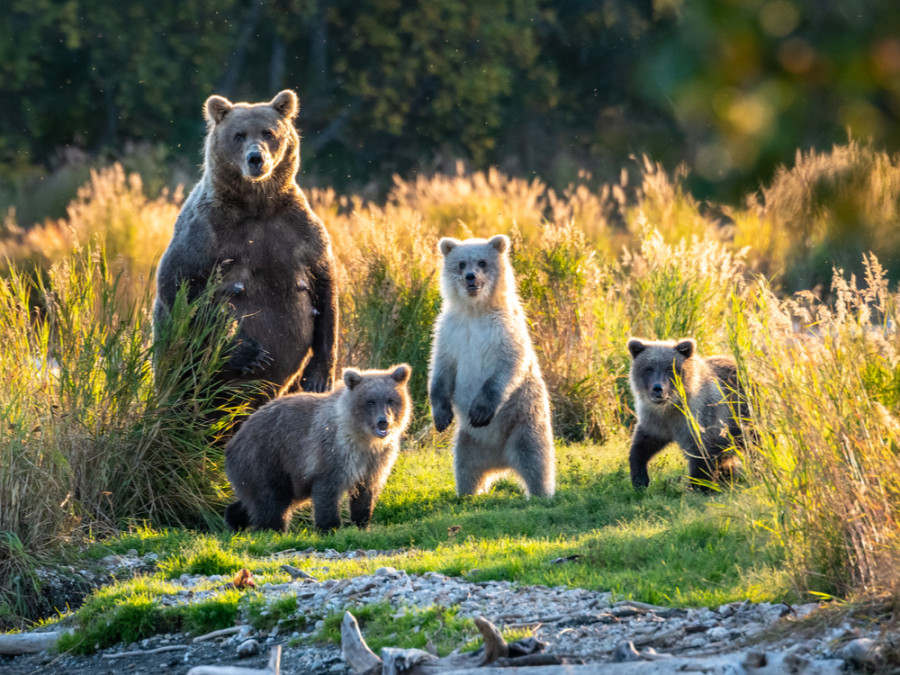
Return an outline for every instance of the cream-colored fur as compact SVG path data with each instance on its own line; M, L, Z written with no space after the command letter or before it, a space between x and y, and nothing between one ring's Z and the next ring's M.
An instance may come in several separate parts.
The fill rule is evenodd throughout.
M470 239L462 242L447 238L441 240L440 249L444 257L444 269L441 277L442 311L436 322L431 364L430 396L436 428L443 431L455 417L454 456L458 494L473 494L486 490L498 475L511 470L520 477L529 495L551 496L555 489L555 461L549 405L546 389L532 346L525 317L517 297L513 272L508 257L509 240L502 234L489 239Z

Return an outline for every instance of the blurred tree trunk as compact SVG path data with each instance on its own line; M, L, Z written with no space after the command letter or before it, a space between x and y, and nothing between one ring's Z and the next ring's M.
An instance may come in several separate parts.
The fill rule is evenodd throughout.
M261 11L267 0L252 0L242 23L242 27L218 87L218 93L229 98L234 97L237 84L249 47L252 38L256 35Z

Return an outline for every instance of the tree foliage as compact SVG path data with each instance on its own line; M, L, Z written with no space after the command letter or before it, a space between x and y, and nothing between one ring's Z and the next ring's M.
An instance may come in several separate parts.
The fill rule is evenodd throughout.
M895 151L900 145L900 16L891 0L516 0L474 3L461 0L247 0L134 0L112 8L100 0L7 0L0 28L0 163L13 171L50 160L61 148L76 146L92 152L120 148L128 141L148 141L195 161L202 132L201 104L213 92L241 100L266 100L282 87L296 88L303 102L300 123L307 139L304 155L324 181L360 184L397 172L446 167L446 159L465 158L477 169L496 162L509 171L540 174L559 184L572 179L577 168L591 169L600 179L616 175L627 155L644 152L669 164L687 160L708 192L719 195L755 186L779 164L791 161L795 147L821 147L846 139L847 132Z

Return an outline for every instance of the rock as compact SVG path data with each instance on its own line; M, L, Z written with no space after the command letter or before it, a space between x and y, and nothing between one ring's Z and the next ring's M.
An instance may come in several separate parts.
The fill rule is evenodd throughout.
M393 576L397 576L398 572L396 568L388 566L384 566L386 567L381 567L375 570L375 575L381 577Z
M617 645L613 651L611 659L614 663L619 663L633 661L638 661L642 659L640 654L635 647L634 643L630 641L626 641Z
M869 638L858 638L852 640L839 649L836 654L840 658L859 666L877 667L881 661L881 647L876 641Z
M239 658L245 658L257 655L260 650L260 643L255 639L248 639L240 644L237 648L236 653Z
M710 629L706 634L707 638L711 641L718 641L726 639L730 637L730 631L727 629L720 626L717 626Z

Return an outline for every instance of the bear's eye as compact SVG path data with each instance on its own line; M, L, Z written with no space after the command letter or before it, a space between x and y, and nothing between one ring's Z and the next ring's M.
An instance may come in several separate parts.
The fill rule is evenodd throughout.
M466 266L466 263L463 261L461 261L458 265L460 271L464 270Z
M478 266L483 269L486 268L487 264L486 261L482 260L481 259L478 263Z
M393 406L395 403L394 399L388 399L387 401L387 405L389 406Z
M650 375L653 373L653 369L651 368L646 368L645 370L645 374Z
M375 406L375 402L374 400L370 400L368 401L367 402L367 406L371 408Z
M267 140L271 140L275 138L275 134L270 130L267 129L262 132L262 136Z
M234 137L236 141L241 142L243 142L246 138L246 134L242 132L237 132Z

